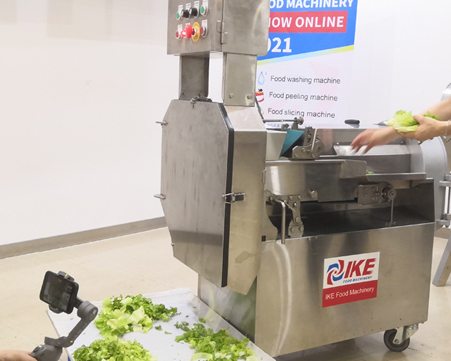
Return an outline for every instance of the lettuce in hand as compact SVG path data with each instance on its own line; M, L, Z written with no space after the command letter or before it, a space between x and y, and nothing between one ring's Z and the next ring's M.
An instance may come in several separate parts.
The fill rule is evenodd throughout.
M411 112L406 112L402 110L398 110L392 118L388 120L386 124L394 127L397 131L402 132L412 132L417 130L419 124L413 117ZM439 121L439 117L432 114L429 111L423 115L426 117L430 117Z

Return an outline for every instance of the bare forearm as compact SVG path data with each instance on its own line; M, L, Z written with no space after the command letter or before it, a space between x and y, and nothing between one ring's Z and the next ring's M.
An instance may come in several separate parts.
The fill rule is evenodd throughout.
M432 114L438 116L441 121L446 121L450 119L451 119L451 97L450 97L430 107L420 114L422 115L426 113L428 111Z
M30 356L28 352L24 351L12 350L0 350L0 361L35 361L37 360Z

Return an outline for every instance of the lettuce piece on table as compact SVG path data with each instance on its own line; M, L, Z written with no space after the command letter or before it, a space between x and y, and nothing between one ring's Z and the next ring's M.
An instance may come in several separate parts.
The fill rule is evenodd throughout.
M248 347L249 339L245 338L240 341L231 336L228 329L222 329L215 333L212 328L206 328L203 324L195 323L190 329L185 322L181 324L176 324L176 327L185 331L184 334L175 338L176 342L184 342L189 344L191 348L196 350L190 361L201 360L224 361L236 361L240 360L251 361L257 361L254 351Z
M104 340L97 340L92 342L90 346L83 346L77 349L74 353L74 357L75 361L106 361L110 360L119 361L157 361L157 358L148 351L143 348L137 341L134 342L122 340L115 337L111 337Z
M167 308L161 304L153 304L151 300L143 297L141 294L136 296L116 297L111 297L104 299L100 313L94 322L101 333L103 337L117 336L121 336L126 333L133 332L140 332L147 333L152 327L154 320L160 320L167 321L176 314L178 308Z

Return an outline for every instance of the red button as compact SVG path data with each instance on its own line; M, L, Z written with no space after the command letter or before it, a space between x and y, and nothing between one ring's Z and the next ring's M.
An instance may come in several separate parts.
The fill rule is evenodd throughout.
M193 29L191 25L189 24L188 24L185 29L185 30L182 31L182 36L188 39L189 39L194 35L193 33Z

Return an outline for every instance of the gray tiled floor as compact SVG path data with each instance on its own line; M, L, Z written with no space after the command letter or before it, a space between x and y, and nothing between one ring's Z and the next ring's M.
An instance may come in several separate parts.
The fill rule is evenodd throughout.
M197 287L197 275L173 257L167 228L152 231L81 245L0 260L0 348L5 349L9 348L31 350L36 345L43 342L44 336L56 337L55 332L45 312L47 307L40 301L38 296L43 276L47 270L57 271L62 270L72 275L80 285L79 298L98 301L108 296L124 294L152 293L177 288L188 288L195 294ZM368 361L378 360L435 361L449 361L451 357L451 343L449 339L451 332L451 279L446 286L439 288L431 286L430 312L429 319L412 338L410 347L402 353L389 352L382 341L382 334L376 334L305 351L295 355L281 357L280 360L322 361L326 360L337 361L351 360ZM434 273L447 241L441 238L435 238L434 249L433 271Z

